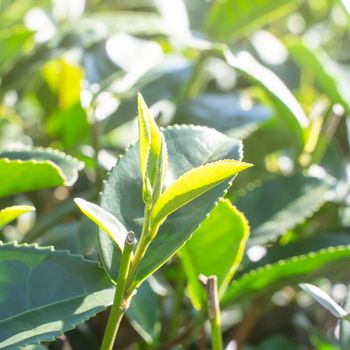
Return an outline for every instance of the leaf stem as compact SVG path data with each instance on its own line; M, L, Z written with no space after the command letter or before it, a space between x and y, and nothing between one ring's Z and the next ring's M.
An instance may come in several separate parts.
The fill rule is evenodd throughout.
M127 296L132 294L134 290L138 287L138 283L134 281L135 276L140 263L145 254L145 253L153 239L159 228L159 225L150 228L150 215L152 206L147 204L145 208L144 221L142 231L139 243L137 245L135 253L133 260L133 264L131 266L130 271L127 282L127 287L126 294Z
M119 326L124 314L128 308L131 296L125 296L125 292L127 284L127 279L132 258L132 254L135 241L134 232L129 232L125 240L124 250L122 255L118 277L116 290L112 307L107 324L106 329L100 350L112 350Z
M211 327L211 331L212 349L215 350L223 350L223 344L221 328L219 300L218 296L217 277L215 275L207 277L200 274L200 281L204 286L206 290L207 294L208 317L210 322Z

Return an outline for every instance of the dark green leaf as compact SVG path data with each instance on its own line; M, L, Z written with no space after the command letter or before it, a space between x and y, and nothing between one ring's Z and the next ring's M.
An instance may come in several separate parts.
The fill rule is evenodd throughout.
M284 285L293 283L302 282L306 280L310 280L316 276L319 276L331 270L333 274L340 269L338 268L345 265L350 262L350 245L341 246L325 248L318 251L312 251L306 254L292 257L285 260L280 260L272 264L268 264L252 270L241 275L237 280L233 281L223 298L223 304L226 305L231 302L237 302L240 298L249 296L256 293L263 293L270 292Z
M264 244L270 241L275 240L289 229L291 229L312 215L325 201L325 193L330 189L330 185L319 179L296 174L291 176L279 177L266 181L259 186L248 192L243 196L237 200L236 205L247 217L251 227L251 236L249 241L249 245L258 244Z
M85 260L79 256L71 255L67 252L34 246L6 244L0 246L0 274L1 278L0 299L0 349L13 349L29 344L52 340L63 332L73 328L107 307L113 301L113 291L105 271L96 263Z
M161 323L160 325L161 317L161 312L159 296L153 291L148 282L144 282L137 290L137 292L134 296L131 303L126 315L131 324L135 329L142 337L148 344L152 344L156 343L160 335Z
M258 126L269 118L271 114L269 110L261 105L256 104L250 109L243 108L239 95L235 94L206 93L193 100L184 101L178 106L177 113L177 119L186 124L202 125L214 128L225 133L230 136L242 139L255 130Z

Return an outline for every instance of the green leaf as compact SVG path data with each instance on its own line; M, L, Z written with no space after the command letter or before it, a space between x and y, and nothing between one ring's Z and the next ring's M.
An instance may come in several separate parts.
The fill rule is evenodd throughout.
M6 158L2 158L0 161L0 181L2 185L0 188L0 197L3 197L18 193L56 186L64 185L64 177L59 168L49 161L40 161L30 160L26 161L16 160L10 160Z
M137 89L141 90L144 98L150 106L161 100L172 100L176 98L180 92L183 85L189 79L192 69L189 63L185 60L172 57L173 58L165 58L164 61L148 72L136 82ZM131 91L126 95L129 97L122 99L120 104L116 110L107 118L101 122L103 131L108 132L114 129L124 123L132 119L136 116L135 109L135 101L136 91ZM130 99L129 94L133 94Z
M84 214L91 220L99 226L102 230L108 234L110 238L114 241L121 251L123 251L124 247L125 240L128 233L122 224L111 214L96 204L92 203L80 198L75 198L74 200L77 205Z
M36 209L32 206L28 205L16 205L18 206L13 206L5 208L0 211L0 229L4 227L5 225L13 220L19 216L25 213L35 210Z
M50 161L56 165L62 172L64 176L64 184L68 186L73 185L76 181L78 177L78 171L83 170L84 164L80 161L75 158L57 150L49 148L34 148L30 150L6 151L0 152L0 158L7 158L11 160L20 160L25 161L29 160L44 161Z
M33 34L29 31L23 27L17 27L6 30L2 30L0 33L0 50L1 54L0 59L0 72L4 68L6 68L6 65L14 63L16 58L22 53L26 42L31 38Z
M224 0L215 2L211 8L207 18L206 29L210 35L216 38L229 41L233 37L241 36L254 29L262 26L266 23L269 23L291 11L297 4L297 2L292 0L252 0L248 1L244 0Z
M213 161L224 159L235 159L240 160L242 156L242 147L241 142L231 139L215 130L202 127L179 126L164 129L164 135L168 150L169 160L169 168L165 184L178 178L191 169ZM166 262L188 239L213 208L218 199L222 197L232 181L227 180L172 214L161 227L156 237L152 242L140 264L136 279L140 282ZM101 206L110 212L123 224L126 229L135 232L138 237L142 229L144 210L144 203L141 196L142 190L142 181L139 169L139 145L134 145L120 158L108 177L103 190L101 200ZM112 246L108 235L101 231L99 238L103 262L115 278L117 269L115 262L119 253Z
M322 91L327 94L334 103L337 102L341 104L345 107L348 114L350 113L350 94L347 85L348 80L347 69L342 70L340 65L335 62L321 49L309 48L299 39L290 39L285 42L291 55L303 69L314 76Z
M25 345L54 340L55 337L83 322L106 308L113 301L113 291L106 273L97 263L85 260L81 257L72 255L64 251L55 251L51 248L41 248L34 246L10 244L0 245L0 345L1 349L16 349Z
M160 336L161 324L160 322L161 318L161 306L159 298L152 289L149 283L145 282L141 286L137 288L137 293L133 297L126 315L130 323L141 336L148 344L152 344L156 343Z
M79 170L83 169L83 163L61 152L51 149L44 149L39 148L31 150L11 151L4 151L0 152L0 182L2 185L0 189L0 197L2 197L17 193L45 188L64 185L71 186L77 179Z
M239 94L227 93L216 93L204 93L197 98L192 100L186 100L177 105L176 120L180 120L182 123L187 124L201 125L211 127L223 132L230 137L245 138L254 131L264 122L271 117L271 111L260 104L255 104L249 109L244 108L242 104L242 98Z
M167 167L167 155L166 146L161 133L152 116L141 94L138 92L138 114L140 157L140 165L143 182L143 197L146 203L156 200L161 192L163 186L163 182ZM159 168L162 173L157 173ZM155 198L153 195L155 192Z
M298 285L307 293L318 303L328 310L329 311L336 317L341 319L348 315L348 313L333 300L328 294L318 287L314 285L306 283L302 283Z
M269 293L287 284L289 285L293 283L303 282L306 278L310 280L316 276L321 276L327 271L332 271L333 276L336 271L350 262L350 245L342 246L324 248L318 251L311 251L303 255L295 255L287 259L282 259L276 262L259 267L241 275L238 279L234 280L226 292L222 300L223 306L236 301L244 297L245 298L257 293Z
M218 279L218 287L221 297L236 271L242 259L246 242L249 235L249 225L243 214L234 207L228 199L221 199L219 203L213 210L208 217L194 233L192 237L180 251L181 260L189 282L189 290L192 302L196 307L200 308L204 300L203 288L197 279L200 274L207 275L216 275ZM205 253L210 251L210 255Z
M238 72L255 84L261 87L270 98L273 106L284 122L288 124L290 128L294 129L297 133L301 142L303 139L303 134L302 129L308 126L309 122L301 106L286 85L281 81L279 77L270 70L262 65L248 52L241 52L234 56L228 48L222 47L222 54L227 63Z
M163 192L153 208L151 214L151 226L158 226L172 213L225 180L232 177L238 173L252 166L251 164L237 161L235 160L219 160L221 161L212 162L190 170L176 180Z
M275 240L288 230L293 228L310 216L322 206L325 201L325 195L331 186L318 178L306 177L300 174L289 176L282 176L266 181L259 186L248 192L236 201L237 208L246 215L251 227L251 235L248 245L263 244Z

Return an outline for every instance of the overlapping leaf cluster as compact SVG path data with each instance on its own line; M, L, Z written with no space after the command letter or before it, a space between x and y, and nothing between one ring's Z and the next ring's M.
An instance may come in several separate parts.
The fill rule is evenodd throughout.
M138 348L196 347L206 315L207 295L198 279L200 275L217 275L220 304L224 322L223 333L224 345L236 340L238 348L250 349L349 348L348 301L340 308L348 281L347 265L350 259L349 218L349 123L350 99L348 81L349 7L344 0L318 1L226 0L207 3L195 0L167 1L11 1L0 1L0 258L0 348L11 349L47 341L65 333L65 345L74 348L97 349L103 337L104 323L98 318L81 328L77 326L112 304L126 237L129 231L135 232L136 242L131 261L127 292L134 292L126 317L139 336L132 334L127 323L121 325L129 340L119 338L117 348L124 349L131 345ZM329 338L331 326L322 321L331 314L307 300L297 283L319 303L340 320L340 339ZM231 187L233 176L248 166L242 155L254 167L238 176ZM283 311L285 323L275 321ZM309 283L320 283L321 290Z

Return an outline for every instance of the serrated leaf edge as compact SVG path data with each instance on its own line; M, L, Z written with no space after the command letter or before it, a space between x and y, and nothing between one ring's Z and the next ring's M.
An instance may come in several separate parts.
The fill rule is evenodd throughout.
M50 160L33 160L35 159L30 160L10 159L6 157L2 157L1 159L0 157L0 162L3 161L8 164L12 163L13 164L31 164L36 165L34 164L45 165L43 164L49 165L56 170L63 182L64 183L60 185L64 185L67 184L67 179L65 175L59 166L52 161Z
M314 259L320 256L328 254L332 254L336 252L343 252L350 249L350 244L348 245L341 245L334 247L323 248L317 251L309 252L309 253L296 256L286 259L281 259L274 263L261 266L244 274L239 278L237 280L233 280L231 284L230 283L230 288L232 288L239 284L243 281L259 274L263 274L265 272L273 269L278 266L282 266L299 262L309 259Z

